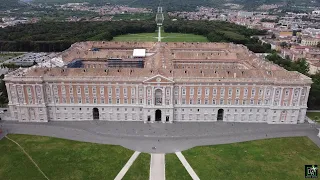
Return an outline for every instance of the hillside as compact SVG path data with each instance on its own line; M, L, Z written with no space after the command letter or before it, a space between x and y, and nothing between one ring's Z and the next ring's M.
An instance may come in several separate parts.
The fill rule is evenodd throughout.
M0 6L0 10L9 9L21 7L25 6L26 5L22 2L18 0L1 0Z
M167 11L194 11L197 6L208 6L220 8L218 7L224 7L224 4L229 3L234 3L238 4L243 5L245 9L254 9L258 7L263 4L268 4L283 3L288 5L286 6L291 6L295 5L300 6L311 6L320 5L320 0L162 0L161 5ZM101 5L108 3L115 4L119 4L126 5L134 7L144 7L151 8L155 9L159 4L160 0L33 0L33 2L38 3L43 3L52 4L57 3L80 2L88 2L92 4Z

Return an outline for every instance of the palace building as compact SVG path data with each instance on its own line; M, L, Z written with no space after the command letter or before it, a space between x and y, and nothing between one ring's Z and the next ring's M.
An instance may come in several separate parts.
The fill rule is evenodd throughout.
M6 75L5 80L9 98L9 108L12 120L24 122L73 121L139 121L147 123L160 122L164 123L181 122L211 122L215 121L238 122L255 122L289 124L303 123L306 115L308 96L312 82L310 78L297 72L291 72L258 57L244 46L227 43L175 43L153 42L80 42L74 44L68 49L49 61L44 62L30 68L21 68Z

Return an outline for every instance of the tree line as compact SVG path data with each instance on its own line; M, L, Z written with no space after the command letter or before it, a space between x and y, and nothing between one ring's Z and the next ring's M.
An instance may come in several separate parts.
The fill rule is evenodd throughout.
M265 35L266 31L262 30L252 29L236 24L223 21L165 21L164 26L164 31L166 32L185 33L189 33L201 35L205 36L211 42L233 42L233 43L246 45L250 50L256 53L267 53L271 52L271 45L263 43L257 38L251 36L258 35Z

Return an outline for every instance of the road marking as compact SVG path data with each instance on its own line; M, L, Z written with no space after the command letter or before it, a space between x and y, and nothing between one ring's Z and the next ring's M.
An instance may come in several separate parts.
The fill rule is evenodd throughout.
M200 179L194 171L183 155L181 152L177 152L175 153L185 168L188 172L190 176L191 176L193 180L200 180Z
M150 167L150 175L149 180L165 180L165 154L151 154Z
M140 152L136 151L135 151L133 155L131 157L127 162L123 168L121 170L115 178L114 180L121 180L124 176L133 163L137 158L139 156Z
M4 137L16 144L24 153L24 154L28 155L27 156L31 161L37 168L44 177L48 180L49 180L49 179L39 167L29 154L25 151L23 147L21 146L15 141L6 136Z

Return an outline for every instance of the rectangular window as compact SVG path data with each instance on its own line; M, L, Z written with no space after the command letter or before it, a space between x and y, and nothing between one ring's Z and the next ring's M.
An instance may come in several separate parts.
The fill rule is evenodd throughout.
M73 105L74 101L74 97L70 97L70 103L72 103Z
M182 100L182 104L186 104L186 99L184 97Z
M147 105L151 105L151 100L147 100Z
M151 96L151 91L148 87L147 91L147 95L150 96Z
M61 86L62 95L63 94L65 94L66 93L65 86Z
M220 105L224 105L224 100L222 99L220 99Z
M123 92L124 96L127 96L127 88L123 88Z
M267 89L267 94L266 92L267 96L270 96L270 89Z
M236 96L238 97L240 94L240 89L238 87L236 90Z
M104 86L100 86L100 95L104 95Z
M280 93L280 90L276 90L276 95L277 97Z
M220 95L223 96L224 94L224 88L221 88L220 91Z
M205 103L207 106L208 102L208 99L205 99Z
M174 96L175 94L177 97L178 93L178 90L179 92L178 88L175 88L174 92Z
M133 97L131 100L131 104L135 104L135 99Z
M92 89L92 93L95 94L96 94L96 86L93 86Z
M64 103L65 105L66 101L66 97L62 97L62 103Z
M176 98L174 101L175 104L178 104L178 100Z
M116 100L116 104L120 104L120 99L118 97Z
M80 86L77 86L77 94L81 94L81 90Z
M246 87L244 90L244 96L247 96L248 94L248 89Z
M69 94L73 94L73 86L69 86Z
M112 88L110 87L108 87L108 95L111 96L112 96Z
M85 86L84 88L85 94L89 94L89 91L88 86Z
M254 105L254 100L252 98L250 101L250 105Z
M285 90L285 96L288 96L289 94L289 90Z
M90 97L86 96L85 101L85 103L89 104L90 103L89 98Z
M133 86L131 89L131 95L134 95L135 93L135 88Z
M166 89L166 96L170 96L170 89Z
M186 95L186 89L184 88L182 88L182 95Z
M95 96L93 99L93 103L96 104L97 104L97 98Z
M247 103L245 99L242 101L244 106L245 105L247 104Z
M34 103L33 102L33 98L30 96L28 96L29 105L30 104Z
M213 95L214 97L217 93L217 89L215 88L213 88Z
M200 95L201 95L201 93L202 89L200 88L197 89L197 94Z
M228 90L228 95L231 96L232 94L232 89L230 87Z
M80 97L77 98L79 104L83 103L82 102L82 98Z
M213 105L217 104L216 103L215 99L213 99L212 102Z
M269 103L269 100L266 99L264 103L266 105L270 104Z
M228 105L231 105L231 101L232 103L231 99L228 99Z
M201 104L201 99L197 99L197 104Z
M108 98L108 104L112 104L112 98Z
M166 105L169 105L170 104L170 100L168 99L166 99L165 103L166 101Z
M261 105L262 104L262 100L258 100L258 105Z
M255 89L254 87L251 91L251 96L255 96Z
M259 89L259 96L262 96L263 92L263 90L261 89Z
M139 99L139 104L143 104L143 99Z
M55 95L59 94L58 93L58 89L56 85L53 85L53 90ZM28 93L29 93L29 92L28 91Z
M194 95L194 88L190 88L190 95Z
M235 101L235 105L239 105L239 99L236 99Z
M194 104L193 103L193 99L190 99L189 102L190 105Z
M116 95L119 95L120 93L120 89L118 88L116 88Z
M128 102L127 98L124 99L124 104L127 104Z
M205 95L208 96L210 92L210 89L209 88L205 88Z
M59 98L57 97L55 97L55 103L59 103Z

